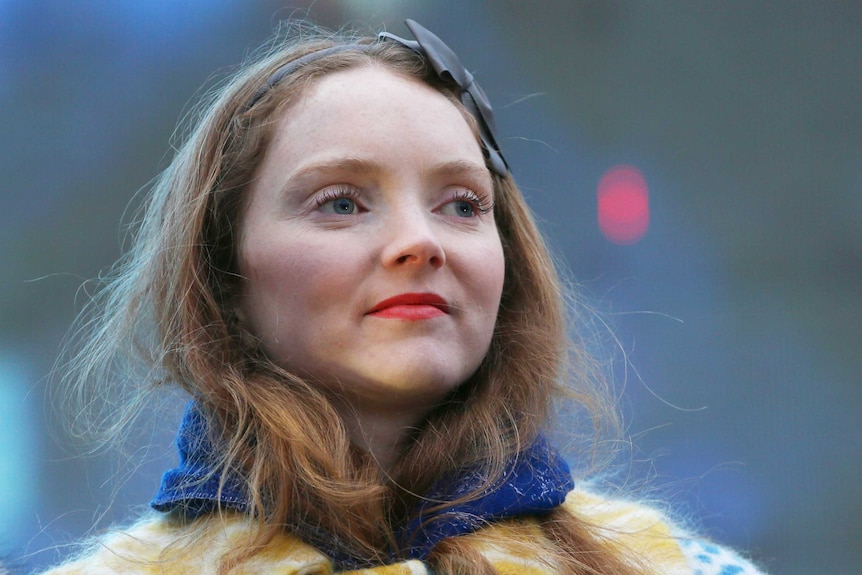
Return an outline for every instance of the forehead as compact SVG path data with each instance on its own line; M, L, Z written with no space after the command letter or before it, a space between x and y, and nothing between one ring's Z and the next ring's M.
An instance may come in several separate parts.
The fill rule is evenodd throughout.
M308 112L314 107L327 107L350 103L360 99L365 106L374 101L385 102L386 106L417 100L425 106L451 108L460 113L454 105L443 93L420 79L397 70L381 62L369 62L369 63L323 74L309 81L292 109Z
M299 99L280 114L270 152L279 155L283 153L293 157L327 150L336 153L359 149L396 152L399 147L420 146L447 156L446 161L465 159L485 164L480 145L473 128L459 108L446 96L421 80L406 76L379 65L369 65L328 74L312 82Z

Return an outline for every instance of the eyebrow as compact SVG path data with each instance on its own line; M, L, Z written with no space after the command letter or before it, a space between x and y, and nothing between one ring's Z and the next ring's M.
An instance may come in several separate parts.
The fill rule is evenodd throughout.
M380 165L371 161L359 158L350 158L348 157L322 161L303 166L290 176L291 179L299 179L315 175L321 172L327 172L332 171L359 174L368 174L373 173L381 169Z
M459 175L464 174L474 178L487 180L490 185L492 180L490 171L485 164L479 164L465 160L454 160L436 165L431 168L430 172L441 175Z
M301 167L290 176L291 180L304 178L313 176L321 172L335 172L366 175L384 171L385 167L380 163L362 158L350 157L341 157L314 163ZM492 179L489 169L483 164L465 160L452 160L422 168L424 172L439 176L467 175L468 177L487 181L490 186Z

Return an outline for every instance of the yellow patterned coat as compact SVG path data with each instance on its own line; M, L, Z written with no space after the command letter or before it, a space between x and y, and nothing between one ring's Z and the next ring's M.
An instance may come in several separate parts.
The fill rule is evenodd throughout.
M43 575L205 575L214 573L222 555L237 542L248 536L251 528L244 517L238 514L208 517L207 533L191 545L176 546L183 537L187 528L174 525L162 515L149 515L128 529L112 532L101 538L83 555L49 571ZM701 539L691 538L675 527L658 511L644 504L602 497L579 488L569 493L564 504L570 511L592 523L606 527L608 536L651 563L656 573L664 575L753 575L762 573L750 563L729 550ZM336 571L328 556L285 533L272 541L264 551L240 566L235 573L244 575L432 575L424 562L413 560L356 571ZM526 518L501 521L461 537L486 557L501 575L552 575L556 570L540 557L521 556L505 545L514 536L538 543L545 537L534 520Z

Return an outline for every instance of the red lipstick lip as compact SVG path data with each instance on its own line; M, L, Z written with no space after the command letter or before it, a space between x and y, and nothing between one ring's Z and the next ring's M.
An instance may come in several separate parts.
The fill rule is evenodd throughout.
M367 314L374 314L395 306L431 306L436 308L447 314L449 313L449 305L447 301L439 295L432 293L404 293L386 299L379 302L370 309Z

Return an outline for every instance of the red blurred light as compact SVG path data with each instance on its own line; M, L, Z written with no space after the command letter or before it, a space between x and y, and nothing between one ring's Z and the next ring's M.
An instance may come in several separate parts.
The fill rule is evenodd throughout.
M649 207L648 188L644 177L637 168L627 165L619 165L608 170L602 177L599 183L597 194L598 205L597 214L599 227L603 235L611 242L622 245L631 245L643 238L649 228Z

